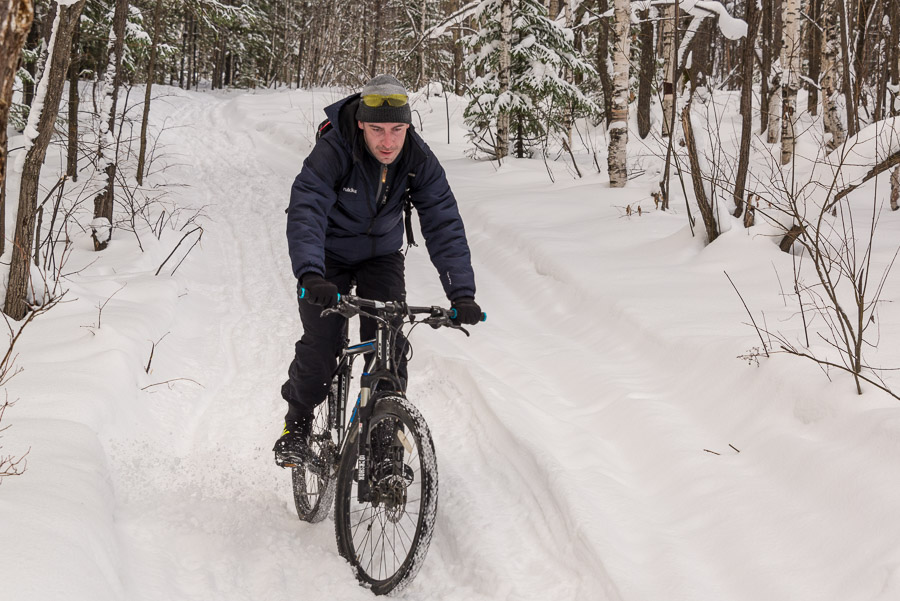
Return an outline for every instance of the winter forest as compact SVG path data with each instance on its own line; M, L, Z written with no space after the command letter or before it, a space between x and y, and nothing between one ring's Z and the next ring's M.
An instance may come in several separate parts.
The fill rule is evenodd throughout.
M0 353L0 574L18 599L364 599L326 535L288 515L289 483L271 462L269 451L282 410L278 393L300 327L283 233L288 190L314 140L323 109L383 72L397 76L409 89L414 126L440 158L466 220L482 305L491 317L464 341L423 337L415 379L434 435L441 476L441 511L429 561L406 595L416 599L895 600L900 593L900 527L892 514L900 495L893 482L900 439L900 324L894 268L900 242L900 0L7 0L0 5L0 299L7 336ZM412 249L406 261L409 281L436 281L424 251ZM38 575L61 565L60 583L34 588ZM433 282L420 295L446 304ZM509 546L524 550L515 566L505 560ZM504 509L496 499L512 495L522 502ZM311 592L298 598L295 577Z

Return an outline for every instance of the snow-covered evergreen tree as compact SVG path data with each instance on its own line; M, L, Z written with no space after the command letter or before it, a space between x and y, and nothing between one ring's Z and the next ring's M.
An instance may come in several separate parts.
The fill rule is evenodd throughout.
M566 70L571 74L597 75L592 66L583 60L575 50L573 32L548 18L547 7L539 0L505 0L511 7L512 16L508 44L509 75L507 84L503 75L504 50L501 11L504 0L484 0L477 14L479 29L464 41L470 52L467 66L477 75L469 90L471 100L464 114L477 152L503 159L506 153L503 149L508 147L519 158L527 156L547 135L566 132L574 117L599 114L601 110L577 85L566 79ZM508 139L496 140L498 118L504 123L507 116L509 121Z

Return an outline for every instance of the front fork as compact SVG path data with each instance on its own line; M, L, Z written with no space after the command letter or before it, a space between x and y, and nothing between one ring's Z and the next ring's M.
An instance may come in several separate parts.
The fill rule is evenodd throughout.
M376 394L371 393L377 382L397 384L396 378L374 375L363 375L360 392L355 413L359 421L357 441L357 461L354 475L357 485L359 502L375 502L373 491L373 471L375 467L371 459L371 420L377 401ZM404 395L399 390L395 394Z
M373 468L370 455L371 448L368 443L371 418L376 404L374 397L377 390L391 390L402 391L402 385L393 372L394 357L390 351L390 345L383 329L379 327L376 332L374 348L374 356L368 354L363 375L360 380L360 392L354 417L359 419L357 442L358 447L357 462L354 477L357 483L358 499L360 503L375 502L372 487L373 480L372 473Z
M359 419L357 442L358 448L356 469L354 477L357 482L358 500L362 503L371 501L371 480L370 476L371 468L369 457L369 449L370 445L366 443L368 439L371 415L375 404L370 402L371 398L371 383L363 381L361 387L356 410L356 414ZM364 375L363 380L370 378L368 375Z

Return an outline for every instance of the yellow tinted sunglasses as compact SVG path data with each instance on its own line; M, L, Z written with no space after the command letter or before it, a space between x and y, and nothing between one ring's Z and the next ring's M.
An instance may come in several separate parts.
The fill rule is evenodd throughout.
M407 104L408 100L407 96L402 94L391 94L387 95L375 94L371 94L362 96L362 101L366 106L373 107L380 107L386 102L390 106L395 107L399 107Z

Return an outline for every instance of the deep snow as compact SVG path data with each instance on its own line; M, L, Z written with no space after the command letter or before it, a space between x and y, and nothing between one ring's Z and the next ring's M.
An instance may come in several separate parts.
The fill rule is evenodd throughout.
M503 166L466 159L461 100L451 99L449 145L444 98L416 99L414 121L445 166L466 223L481 304L490 317L466 338L457 332L416 329L409 392L432 427L441 485L437 530L425 565L403 598L428 600L871 600L900 598L900 488L893 479L900 454L900 402L870 387L859 397L849 376L790 357L738 359L761 344L724 272L728 272L757 318L793 339L801 325L790 293L792 264L763 225L745 231L735 220L712 246L691 235L682 198L673 198L670 212L655 211L649 194L658 178L650 144L631 139L634 166L647 171L615 191L583 156L584 179L573 179L562 161L550 163L554 184L541 160L508 160ZM322 108L343 94L336 90L200 93L164 88L150 115L162 138L152 185L189 183L165 188L181 226L201 207L202 240L173 275L174 259L155 277L154 273L187 229L168 229L162 239L116 231L109 251L93 254L89 234L71 227L76 249L69 260L66 301L31 324L18 345L21 372L5 388L18 401L3 418L2 454L28 454L27 472L0 485L0 598L20 601L369 599L336 551L331 520L312 526L295 519L289 473L274 466L271 451L285 409L278 392L300 331L284 234L284 212L291 183L310 147ZM415 304L446 303L424 247L410 250L407 261L409 300ZM900 366L896 277L885 288L876 358L882 366ZM897 248L898 216L887 212L879 225L875 256L883 265ZM888 194L881 177L853 193L863 209ZM732 140L738 125L728 120L716 129Z

